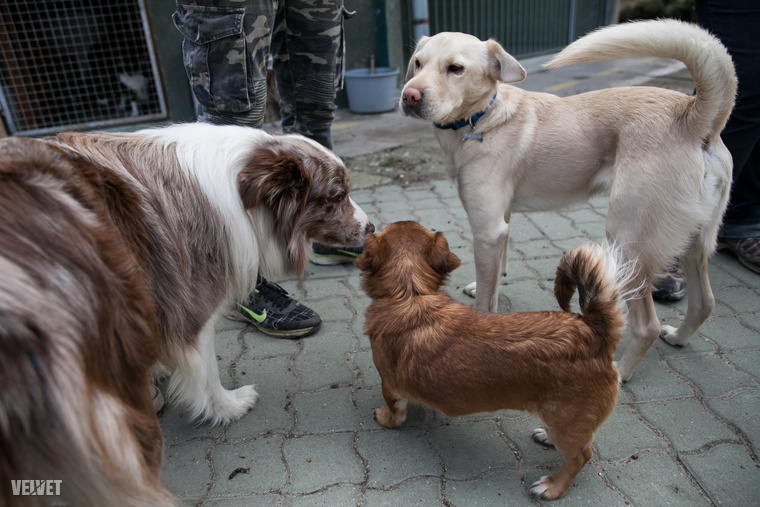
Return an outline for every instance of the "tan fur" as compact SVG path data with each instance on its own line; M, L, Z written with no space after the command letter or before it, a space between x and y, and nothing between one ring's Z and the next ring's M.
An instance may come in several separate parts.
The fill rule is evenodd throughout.
M677 329L664 325L661 331L650 293L629 302L632 341L618 365L623 379L627 380L658 335L670 343L685 346L715 305L707 274L707 258L714 252L717 232L727 203L732 169L731 156L719 137L735 101L736 79L730 57L719 41L697 26L670 19L624 24L599 30L571 44L547 65L554 67L608 58L652 55L685 61L696 83L696 96L650 87L627 87L601 90L563 98L544 93L527 92L507 84L525 78L523 68L494 41L483 41L462 33L441 33L420 41L410 62L400 107L406 114L445 125L486 110L473 128L436 129L436 135L445 154L450 175L458 179L459 194L473 229L477 284L469 284L465 291L475 296L477 308L494 312L497 308L498 276L506 273L510 212L553 210L606 191L610 195L606 229L608 239L618 244L625 259L637 261L637 276L632 285L650 287L654 276L678 254L688 281L688 308L683 324ZM463 133L483 135L483 141L462 138Z
M487 313L454 301L439 289L459 263L441 232L434 234L415 222L396 222L377 235L367 235L363 253L354 262L363 272L362 287L373 300L367 311L365 329L371 343L373 359L382 380L382 390L387 406L375 410L378 424L392 429L405 421L407 400L411 399L431 406L451 416L504 409L527 410L541 419L546 427L534 431L534 440L555 445L565 459L557 474L542 478L531 487L534 494L548 500L563 496L577 474L590 457L593 433L615 408L619 378L611 359L624 326L620 297L627 272L605 248L583 245L564 256L558 268L554 291L562 308L566 309L577 285L579 291L582 316L568 311L502 314Z

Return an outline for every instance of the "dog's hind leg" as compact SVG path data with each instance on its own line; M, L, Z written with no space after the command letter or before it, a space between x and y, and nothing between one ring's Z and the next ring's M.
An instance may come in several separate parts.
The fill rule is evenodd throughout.
M687 281L686 291L688 300L686 315L682 323L677 329L671 326L662 326L660 337L669 344L679 346L685 346L710 314L714 306L715 302L708 276L708 256L700 241L695 239L686 253L679 258Z
M568 490L574 479L586 463L591 459L592 453L590 446L593 439L593 433L579 433L573 432L572 435L559 432L552 428L547 427L543 432L535 430L532 438L539 443L554 445L563 456L563 461L558 471L550 476L544 476L531 485L531 494L545 500L552 500L562 497Z
M630 342L621 359L616 365L622 381L629 380L640 361L658 337L660 330L660 326L657 316L650 290L643 298L628 300L629 311L628 322L630 333Z
M174 354L176 365L169 386L170 397L178 399L189 406L191 418L200 418L210 421L212 425L225 424L238 419L250 410L258 399L258 394L250 384L231 391L226 390L221 384L214 346L215 333L214 328L216 318L212 318L205 324L198 337L197 347L185 347Z
M382 393L387 405L384 407L380 407L375 410L375 418L379 425L389 428L394 428L401 424L405 421L407 414L407 399L403 398L392 388L384 381L382 383Z

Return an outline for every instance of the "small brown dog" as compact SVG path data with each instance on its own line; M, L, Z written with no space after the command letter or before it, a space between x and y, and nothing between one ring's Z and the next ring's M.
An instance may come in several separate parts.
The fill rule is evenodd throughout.
M564 256L558 266L554 291L562 311L502 314L487 313L456 302L439 289L461 260L450 251L442 232L434 234L415 222L396 222L378 234L367 234L363 252L354 262L363 273L362 287L373 300L366 313L365 333L370 337L374 363L382 379L382 392L387 405L374 411L377 422L391 429L405 421L409 398L453 416L505 409L527 410L541 419L545 427L534 430L533 439L542 444L553 444L565 458L558 472L534 482L530 492L543 499L555 499L564 495L577 474L591 457L592 434L612 412L617 401L619 375L611 360L624 326L621 291L630 276L628 265L620 266L611 250L597 245L582 245ZM582 315L567 311L577 286Z

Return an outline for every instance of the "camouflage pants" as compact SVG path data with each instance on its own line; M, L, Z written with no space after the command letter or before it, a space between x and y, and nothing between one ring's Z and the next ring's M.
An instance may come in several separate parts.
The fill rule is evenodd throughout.
M197 104L198 120L220 124L237 124L259 128L263 122L266 104L266 72L270 55L279 93L283 132L303 134L332 149L330 130L334 116L336 92L342 88L344 47L343 24L344 13L343 0L177 0L177 9L173 16L174 24L184 36L182 48L185 68Z

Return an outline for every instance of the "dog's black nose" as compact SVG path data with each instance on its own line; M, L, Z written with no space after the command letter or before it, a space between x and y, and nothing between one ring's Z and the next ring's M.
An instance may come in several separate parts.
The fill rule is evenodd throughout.
M368 223L365 229L365 234L367 234L374 233L375 229L375 227L372 223Z

